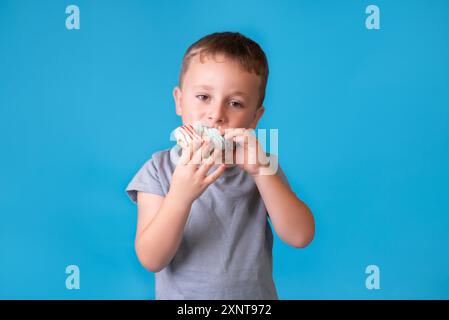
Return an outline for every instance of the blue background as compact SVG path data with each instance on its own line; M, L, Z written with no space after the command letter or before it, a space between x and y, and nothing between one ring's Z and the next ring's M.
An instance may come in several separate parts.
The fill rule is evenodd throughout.
M153 152L173 146L168 134L181 123L174 111L172 89L176 85L182 56L189 45L204 35L217 31L239 31L260 43L268 57L271 71L265 101L266 111L259 128L279 128L279 159L297 195L310 206L316 218L317 231L313 243L305 249L290 248L276 236L274 248L274 275L280 299L374 299L449 298L449 165L449 1L214 1L8 1L0 0L0 299L154 299L154 275L141 267L135 255L133 246L137 209L125 195L124 189L131 178ZM67 290L65 268L72 264L78 265L81 272L81 290ZM71 4L80 6L81 30L67 30L65 7ZM379 5L381 30L367 30L365 8L370 4ZM380 267L380 290L367 290L365 269L370 263Z

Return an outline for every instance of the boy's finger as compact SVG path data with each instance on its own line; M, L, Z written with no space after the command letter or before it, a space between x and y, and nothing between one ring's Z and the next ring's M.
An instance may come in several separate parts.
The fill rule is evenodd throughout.
M191 160L194 153L201 145L201 140L197 139L193 139L190 143L186 144L187 145L181 144L182 152L180 159L181 163L186 164Z
M194 149L194 152L189 163L189 164L196 165L200 165L201 163L203 148L206 142L204 141L202 142L201 142L198 148Z
M225 150L224 150L218 146L218 147L215 148L211 156L216 164L220 164L223 163L223 157L225 154Z
M201 165L197 171L197 173L203 177L207 177L206 176L209 170L213 167L216 162L214 158L213 157L209 157L209 158L203 160L202 164Z
M210 141L206 141L202 148L201 160L203 160L209 158L210 155L213 148L214 148L214 144Z
M214 172L208 175L205 179L205 181L208 185L211 184L217 180L223 173L226 169L226 165L222 164L214 171Z
M191 141L190 145L192 146L193 153L195 153L201 146L203 142L202 140L198 139L195 138L195 139Z
M236 128L226 132L224 136L224 139L230 139L237 136L255 136L255 130L251 128Z
M184 165L188 163L190 160L193 152L193 148L192 144L188 144L187 146L183 146L182 149L182 151L180 159L180 163Z
M225 135L224 133L224 138L227 139L231 138L235 136L244 134L246 129L244 128L232 128L234 129L230 129L226 130Z

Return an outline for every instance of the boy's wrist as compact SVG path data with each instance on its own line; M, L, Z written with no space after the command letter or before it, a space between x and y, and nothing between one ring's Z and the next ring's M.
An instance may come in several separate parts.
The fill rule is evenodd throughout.
M278 161L277 156L276 156L272 154L268 157L264 161L263 163L259 165L257 172L254 174L252 174L253 179L259 179L265 177L273 176L277 175L278 167Z
M190 208L193 202L193 200L191 200L182 196L182 192L181 194L179 193L175 190L173 190L170 188L166 196L166 200L167 200L171 203L176 205L177 207L186 208Z
M259 163L256 172L255 172L251 174L253 178L254 178L267 175L272 175L272 173L270 173L270 160L267 156L266 160L264 160L264 163Z

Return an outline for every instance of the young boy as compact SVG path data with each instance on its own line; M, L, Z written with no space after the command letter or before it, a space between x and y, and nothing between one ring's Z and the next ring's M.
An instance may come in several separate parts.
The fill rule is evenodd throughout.
M211 143L196 140L187 147L176 145L172 148L155 153L136 174L125 190L138 207L138 219L135 243L135 249L142 266L156 274L156 299L279 299L272 275L272 253L273 237L268 217L281 240L296 248L303 248L310 243L314 235L314 219L310 210L292 191L280 166L275 174L266 174L266 158L250 162L245 156L243 162L231 165L218 161L220 155ZM189 47L184 56L178 87L173 92L177 114L182 117L182 124L200 123L218 129L229 142L256 139L256 148L262 148L255 136L251 134L265 110L263 104L268 74L268 64L265 54L258 44L239 33L223 32L206 36ZM251 147L250 143L237 144L234 154L249 154Z

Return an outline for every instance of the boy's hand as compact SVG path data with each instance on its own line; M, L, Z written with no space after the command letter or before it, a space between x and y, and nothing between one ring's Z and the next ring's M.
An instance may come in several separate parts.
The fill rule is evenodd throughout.
M208 175L207 174L209 170L213 167L216 162L216 159L222 155L217 148L211 155L213 148L213 143L209 141L201 141L196 139L186 147L182 149L182 154L173 174L170 190L171 193L176 195L176 199L179 199L183 204L189 205L204 192L205 189L219 178L226 168L225 164L220 164L217 169Z
M269 160L263 148L257 139L255 134L254 129L238 128L234 128L230 129L226 129L224 136L226 140L236 141L236 148L234 152L234 157L235 161L240 167L251 175L254 176L260 175L263 170L269 167Z

